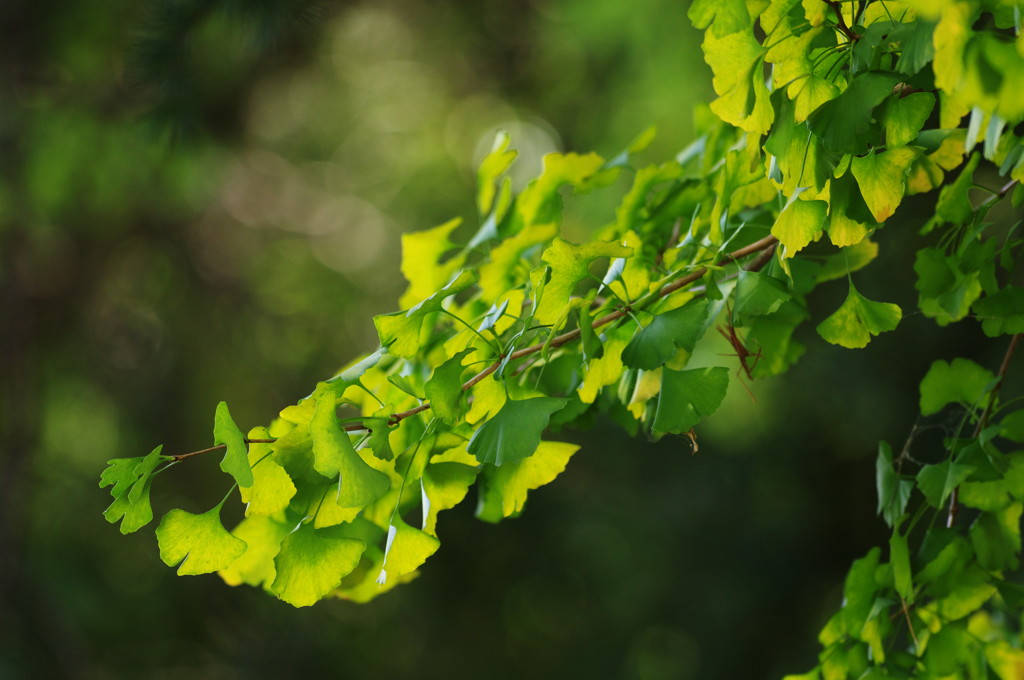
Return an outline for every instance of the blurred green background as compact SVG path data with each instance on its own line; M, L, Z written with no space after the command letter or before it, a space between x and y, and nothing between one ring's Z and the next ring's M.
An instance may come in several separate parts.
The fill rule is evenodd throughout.
M812 351L789 376L755 385L756 403L736 384L721 412L703 427L696 457L684 440L633 441L611 426L559 435L584 445L563 478L534 495L523 517L492 527L472 519L472 498L441 521L444 545L417 581L364 606L335 601L299 611L249 588L228 589L214 576L181 579L159 561L152 527L125 538L100 516L110 497L95 484L107 458L143 455L158 443L177 453L209 445L214 405L224 399L243 428L264 423L354 356L376 347L371 315L393 310L404 284L399 273L399 235L461 215L472 224L475 165L500 127L522 153L514 178L522 186L549 150L578 150L614 155L651 123L660 131L648 159L666 160L692 140L692 107L711 98L710 78L683 3L664 0L537 0L512 3L382 1L318 3L301 0L130 2L4 0L0 13L0 678L478 677L771 678L813 666L816 631L837 604L849 562L886 537L881 521L874 521L873 456L880 437L900 446L916 416L916 385L931 359L967 352L994 368L1000 348L985 349L974 328L935 329L917 314L860 353L828 347L807 327L800 335ZM886 230L882 259L857 284L865 294L915 307L910 267L900 248L920 223L912 204ZM162 478L153 498L157 514L176 506L193 510L223 493L224 480L211 460L197 459ZM812 304L824 316L846 294L839 286L824 289ZM585 213L565 229L580 234L611 216Z

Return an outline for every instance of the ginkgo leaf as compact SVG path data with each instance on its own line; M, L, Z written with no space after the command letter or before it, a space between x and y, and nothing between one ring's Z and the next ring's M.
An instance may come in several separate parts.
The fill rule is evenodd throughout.
M436 526L438 514L442 511L453 508L465 498L471 485L475 482L478 474L478 468L463 463L443 462L432 462L425 468L421 481L421 495L423 511L423 531L437 536Z
M392 485L388 476L367 464L355 450L347 433L339 428L332 397L323 396L318 400L315 413L310 423L310 434L313 442L314 466L318 473L329 479L340 474L340 490L336 503L342 507L362 507L368 505L388 491Z
M381 568L376 583L383 585L394 579L400 578L415 571L441 546L436 536L408 525L399 516L395 516L389 526Z
M339 536L335 528L317 530L307 523L298 527L285 538L274 561L276 574L271 589L280 599L296 607L311 606L340 585L343 578L355 569L366 547L365 543L361 540Z
M751 26L752 21L744 0L695 0L688 10L688 17L695 27L699 29L705 29L711 26L711 32L720 37L725 36Z
M769 315L775 313L781 306L792 298L784 283L768 275L757 272L740 271L734 293L733 314L734 323L738 325L746 325L755 317Z
M410 285L398 302L404 308L409 307L429 297L448 282L451 277L465 262L465 254L457 254L442 262L442 257L454 247L449 238L451 234L462 222L459 217L433 228L404 234L401 236L402 252L401 271Z
M177 575L196 575L209 573L225 569L246 551L247 543L231 534L223 527L220 518L222 502L209 511L197 515L176 508L166 513L156 531L161 559L169 566L179 565Z
M984 333L989 337L995 337L1002 334L1012 335L1024 332L1024 288L1009 286L991 295L976 300L972 307L974 313L981 322Z
M895 469L891 447L883 441L879 447L879 451L876 463L877 514L881 515L889 527L894 527L897 521L904 513L914 485L913 481L909 479L903 479Z
M902 317L902 310L896 304L876 302L864 298L850 281L848 296L839 309L819 324L816 329L820 336L828 342L848 348L863 348L870 342L871 337L887 331L894 330Z
M662 368L662 379L652 431L658 434L672 433L681 434L689 431L704 417L711 415L718 408L725 396L728 386L728 369L721 366L678 371L667 368Z
M115 459L108 461L108 467L101 476L100 487L112 485L111 494L115 499L104 512L104 518L111 524L121 521L120 530L122 534L133 533L150 522L153 516L149 495L152 481L151 475L159 463L170 459L170 456L161 456L162 444L153 449L147 456L123 459Z
M264 443L255 443L250 445L248 455L254 481L252 487L239 487L242 501L247 504L245 516L264 515L271 515L285 509L296 492L296 487L284 468L272 458L272 445ZM263 426L249 431L250 439L269 439L269 431Z
M833 244L840 247L858 245L877 227L875 220L861 194L860 188L851 173L846 173L840 178L835 178L830 181L830 197L828 234Z
M602 388L612 385L618 381L624 372L624 365L622 357L627 342L616 333L612 333L603 344L601 355L589 359L582 384L577 388L577 394L582 403L589 404L594 402Z
M892 216L904 196L907 175L911 164L919 154L917 150L906 147L902 147L879 153L872 152L865 156L852 158L851 170L858 183L864 200L876 221L880 223Z
M216 407L214 430L214 445L226 445L226 452L220 464L220 469L231 475L240 487L251 487L253 483L253 477L247 454L247 449L244 435L232 419L226 403L221 400Z
M388 348L388 353L405 358L414 358L420 346L420 337L425 321L428 316L441 310L445 299L467 289L477 282L476 271L460 270L458 274L453 276L444 287L406 311L375 316L373 320L378 332L381 344Z
M541 442L534 455L516 462L506 464L496 469L486 478L477 510L477 517L485 521L495 522L520 512L524 506L529 492L554 480L565 468L572 455L579 449L578 445L559 442Z
M433 412L447 424L453 424L464 416L468 409L462 386L461 376L464 369L462 361L465 356L473 352L476 348L469 348L452 356L435 369L430 379L425 383L424 392L431 405Z
M588 277L590 264L600 258L624 258L633 254L633 250L615 242L596 241L577 246L556 236L542 256L542 260L551 266L551 274L534 315L537 324L552 324L559 316L567 304L577 284Z
M887 148L894 149L908 144L916 138L935 107L935 96L927 92L916 92L901 98L890 99L886 106L882 118L886 144Z
M711 110L725 121L755 134L764 134L769 130L774 119L774 111L769 100L769 93L762 70L765 50L756 39L750 27L717 37L714 31L706 32L702 47L706 61L713 71L713 87L719 97L710 104Z
M993 373L972 361L959 357L950 362L938 360L933 363L920 383L920 407L922 415L930 415L938 412L948 404L958 403L970 408L976 407L993 379Z
M467 451L483 463L490 463L497 466L518 461L533 455L540 443L543 430L547 427L551 414L563 408L568 403L566 399L546 397L535 397L530 399L518 400L509 399L496 414L477 429L470 440Z
M872 112L891 94L899 78L888 73L866 72L854 78L842 94L818 107L807 119L811 130L822 139L825 145L838 153L858 155L865 153L880 137L880 128Z
M973 470L971 466L955 463L948 459L941 463L930 465L925 465L918 473L916 477L917 486L932 507L942 508L953 489L968 478Z
M242 520L231 532L233 536L245 542L247 547L244 553L218 572L227 585L236 586L243 583L253 586L269 586L276 577L274 561L283 540L292 529L291 525L266 516L251 516Z
M674 356L681 349L691 353L696 343L707 328L709 303L707 299L701 298L690 302L678 308L656 315L651 322L639 330L622 352L622 363L628 366L645 370L650 370L662 365Z
M805 201L797 199L790 202L789 206L782 211L772 228L771 232L783 245L785 249L785 256L790 257L820 237L827 212L828 204L824 201Z
M511 139L507 132L499 131L496 136L489 154L482 160L477 173L477 205L478 213L482 216L486 215L491 211L496 191L496 182L508 169L514 161L518 154L517 150L509 149Z

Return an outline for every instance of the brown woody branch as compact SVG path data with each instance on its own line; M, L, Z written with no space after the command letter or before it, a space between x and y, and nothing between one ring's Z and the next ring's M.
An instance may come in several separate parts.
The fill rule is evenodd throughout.
M763 239L725 255L717 264L724 264L737 261L756 253L760 253L758 257L747 269L752 272L760 269L771 259L778 241L774 236L769 235ZM510 360L515 360L535 354L543 350L545 346L556 348L578 339L582 333L578 328L558 336L546 343L540 343L512 352ZM694 271L662 287L652 299L661 299L700 279L709 271L708 267L700 267ZM497 360L465 382L462 386L462 391L467 391L497 370L505 359L507 355L500 355ZM626 316L638 307L628 304L594 321L592 327L598 328L614 322ZM394 426L407 418L431 409L429 402L425 402L409 410L393 414L388 421L388 426ZM218 445L205 449L171 457L175 462L198 455L224 449L227 445ZM367 430L364 424L353 424L343 427L346 432ZM274 443L275 439L245 439L246 443Z

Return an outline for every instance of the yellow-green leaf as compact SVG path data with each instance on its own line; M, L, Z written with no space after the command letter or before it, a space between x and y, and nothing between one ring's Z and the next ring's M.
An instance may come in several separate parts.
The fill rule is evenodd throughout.
M385 550L380 572L377 578L377 583L383 585L390 580L400 578L415 571L440 547L440 541L433 535L410 526L396 515L389 527Z
M232 535L223 527L220 518L221 503L208 512L196 515L179 509L173 509L165 515L155 533L158 541L161 559L169 566L179 565L177 575L195 575L215 572L226 568L246 551L246 542Z
M342 507L364 507L390 490L390 481L387 475L368 465L355 450L347 433L341 430L337 420L333 398L325 394L318 399L315 413L309 425L315 459L314 466L318 473L330 479L340 474L341 486L336 503Z
M917 150L906 147L901 147L880 153L872 152L863 157L853 157L851 164L851 170L858 183L863 197L875 220L880 223L892 216L904 196L906 180L911 164L919 154Z
M355 569L365 548L365 543L361 540L339 536L334 528L318 530L307 524L301 526L286 537L275 560L276 577L270 589L281 599L296 607L312 605L339 586L343 578Z
M848 348L862 348L868 344L872 336L895 329L903 314L896 304L877 302L865 299L850 282L848 297L838 310L818 325L817 331L822 338L831 343Z
M554 480L565 468L570 458L580 447L574 444L555 442L541 442L534 455L514 463L503 465L495 470L484 483L480 504L477 510L477 516L486 521L495 522L521 511L524 506L529 491L536 489Z
M219 445L226 445L226 452L220 464L221 469L232 476L240 487L251 487L253 483L253 477L247 454L245 438L241 431L232 419L226 403L221 400L216 407L214 430L214 444Z
M779 216L772 228L771 233L784 245L784 257L790 257L820 237L827 212L828 204L824 201L812 201L792 200Z
M254 483L251 487L239 487L242 502L247 503L246 516L271 515L285 509L296 492L296 487L285 469L272 458L272 444L255 443L250 445L248 456L252 471ZM269 432L265 426L251 429L249 439L266 439L270 437Z

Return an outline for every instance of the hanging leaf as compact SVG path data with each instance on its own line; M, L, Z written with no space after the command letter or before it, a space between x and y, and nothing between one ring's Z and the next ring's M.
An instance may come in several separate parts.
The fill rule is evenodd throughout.
M566 399L543 397L537 397L523 400L507 400L500 410L489 420L479 427L470 440L467 451L474 456L482 463L488 463L498 466L508 463L513 463L533 455L540 443L542 432L547 426L551 414L563 408L568 403Z
M220 464L220 468L232 476L240 487L251 487L253 483L253 477L247 453L245 438L241 431L232 419L226 403L222 401L218 403L215 416L214 435L214 445L226 445L226 452Z
M364 507L380 497L390 489L391 483L387 475L373 468L364 461L355 450L347 433L341 430L337 421L333 399L323 395L317 402L315 413L310 423L310 432L313 444L314 466L318 473L329 479L340 475L340 491L337 498L337 504L342 507Z
M662 368L662 381L652 428L655 434L675 433L680 434L687 432L700 422L701 418L711 415L718 408L725 396L728 386L728 369L721 367L704 368L678 371L667 368Z
M485 521L496 522L505 517L509 517L521 511L525 504L528 492L553 481L565 468L572 455L580 448L576 445L558 442L541 442L533 456L514 462L507 463L496 469L486 477L477 512L477 517Z
M902 316L900 308L896 304L875 302L864 298L854 286L851 280L847 298L840 308L817 326L817 331L822 338L831 343L848 348L863 348L870 342L871 337L896 328Z
M196 575L210 573L227 568L246 551L246 543L228 532L221 523L220 516L223 501L208 512L197 515L175 508L165 515L156 531L161 558L169 567L179 565L177 575Z
M283 541L274 562L276 574L271 589L280 599L296 607L311 606L340 585L343 578L355 569L366 546L363 541L339 536L335 528L317 530L305 523L289 534Z

